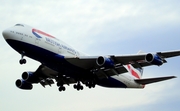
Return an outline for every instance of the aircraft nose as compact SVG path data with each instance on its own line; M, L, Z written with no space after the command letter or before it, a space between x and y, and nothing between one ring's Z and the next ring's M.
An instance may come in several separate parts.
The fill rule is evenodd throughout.
M2 34L5 40L6 39L9 37L9 29L8 31L7 29L3 31Z

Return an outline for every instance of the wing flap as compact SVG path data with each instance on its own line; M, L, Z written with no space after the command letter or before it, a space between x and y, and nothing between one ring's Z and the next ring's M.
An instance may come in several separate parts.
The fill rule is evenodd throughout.
M141 79L137 79L134 81L140 84L146 85L147 84L158 82L170 79L175 78L177 77L174 76L170 76L166 77L161 77L153 78Z

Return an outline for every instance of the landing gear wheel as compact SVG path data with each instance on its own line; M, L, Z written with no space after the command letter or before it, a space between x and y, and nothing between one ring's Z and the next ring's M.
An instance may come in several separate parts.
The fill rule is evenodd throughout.
M63 85L62 90L65 91L65 87Z
M75 90L76 88L77 90L77 85L76 84L73 86Z
M78 87L77 90L78 91L81 89Z
M83 90L83 86L80 86L80 89Z
M63 86L60 86L58 90L61 92L61 91L65 91L67 89Z
M62 89L60 86L58 89L61 93Z
M85 85L90 88L94 88L96 84L94 81L88 81L90 82L86 82Z
M26 59L22 59L18 62L21 64L26 64Z
M83 90L83 86L78 82L77 86L76 84L73 86L75 90L76 88L79 92L79 90Z

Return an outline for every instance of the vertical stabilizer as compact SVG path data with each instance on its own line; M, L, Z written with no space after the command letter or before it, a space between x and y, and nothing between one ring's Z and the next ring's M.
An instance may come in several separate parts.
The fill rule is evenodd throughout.
M141 79L143 74L143 69L141 67L135 68L130 64L129 65L128 63L127 68L130 74L136 78L137 79Z
M145 52L141 50L139 50L137 54L144 54Z
M135 62L133 65L129 64L128 63L127 68L130 73L131 75L132 73L132 77L133 76L137 79L141 79L143 75L143 69L139 64ZM141 54L144 53L144 52L140 50L140 52L139 50L137 54ZM134 66L134 67L133 68L133 66Z

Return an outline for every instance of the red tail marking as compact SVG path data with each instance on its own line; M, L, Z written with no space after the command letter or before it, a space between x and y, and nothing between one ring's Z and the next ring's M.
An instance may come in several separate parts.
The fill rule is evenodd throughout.
M139 79L140 79L139 74L138 76L138 72L137 74L130 65L127 65L129 70L133 76Z

